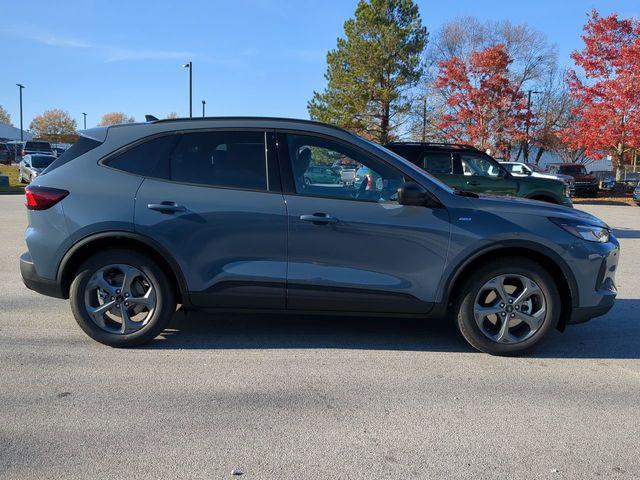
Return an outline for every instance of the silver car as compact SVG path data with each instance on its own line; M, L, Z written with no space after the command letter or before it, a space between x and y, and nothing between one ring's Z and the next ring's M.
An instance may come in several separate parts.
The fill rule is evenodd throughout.
M47 167L57 158L52 155L41 155L33 154L31 155L25 155L19 165L19 181L22 183L29 183L35 179Z

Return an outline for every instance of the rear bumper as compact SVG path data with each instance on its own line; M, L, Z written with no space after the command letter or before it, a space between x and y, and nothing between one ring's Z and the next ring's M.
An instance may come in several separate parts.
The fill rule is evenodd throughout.
M62 291L61 285L56 281L41 278L37 273L33 261L29 252L24 252L20 258L20 270L23 282L26 287L41 294L57 298L64 298Z

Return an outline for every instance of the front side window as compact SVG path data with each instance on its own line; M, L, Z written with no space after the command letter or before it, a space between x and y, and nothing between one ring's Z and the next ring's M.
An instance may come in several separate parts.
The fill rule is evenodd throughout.
M506 166L508 170L512 173L517 174L526 174L527 172L524 166L520 164L507 164Z
M397 201L397 189L405 183L405 176L393 167L345 144L319 137L289 134L286 139L297 193L306 195L364 201L379 202ZM337 162L352 165L356 170L354 179L347 181L329 167Z
M479 155L469 154L462 153L460 156L463 172L465 176L497 177L500 175L500 169L487 158Z
M173 181L214 186L260 190L267 190L267 168L264 132L252 131L245 132L207 132L187 133L182 135L171 154L169 165L169 178Z

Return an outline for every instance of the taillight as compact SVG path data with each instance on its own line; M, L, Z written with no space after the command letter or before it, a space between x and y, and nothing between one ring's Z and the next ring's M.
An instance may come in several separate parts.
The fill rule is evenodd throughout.
M68 191L60 189L46 187L32 186L30 185L25 188L26 200L26 207L31 210L45 210L53 206L66 197L69 193Z

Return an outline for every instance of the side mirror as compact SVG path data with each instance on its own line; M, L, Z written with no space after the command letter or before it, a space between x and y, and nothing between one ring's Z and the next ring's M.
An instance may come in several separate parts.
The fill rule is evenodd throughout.
M430 195L426 192L418 185L412 182L408 182L398 189L398 202L400 205L411 206L425 206L432 207L439 206L436 201L433 200Z

